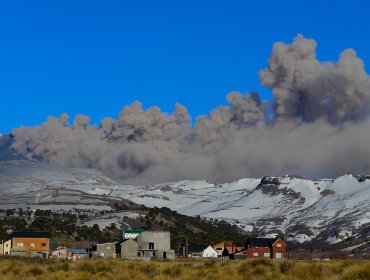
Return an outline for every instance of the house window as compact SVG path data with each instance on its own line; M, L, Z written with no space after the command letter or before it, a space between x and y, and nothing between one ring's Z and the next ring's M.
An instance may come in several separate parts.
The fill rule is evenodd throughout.
M253 255L253 256L258 257L258 252L254 252Z
M277 247L281 247L281 244L279 243L278 242Z
M30 243L30 247L34 247L33 248L35 247L35 243L31 242L33 243Z
M18 242L17 246L19 247L23 247L24 246L23 242Z
M264 253L264 257L270 258L268 257L270 257L270 253Z
M112 248L109 246L107 246L107 250L110 250Z
M149 249L154 249L154 243L153 242L149 242Z
M46 247L46 243L42 243L41 247L42 245L42 247Z
M100 253L100 256L103 257L104 257L104 253Z

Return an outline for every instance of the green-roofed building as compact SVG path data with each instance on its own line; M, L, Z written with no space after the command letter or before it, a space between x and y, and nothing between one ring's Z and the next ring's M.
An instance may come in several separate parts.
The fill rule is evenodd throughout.
M134 239L140 234L145 231L147 230L144 229L124 229L123 232L123 238L126 239Z

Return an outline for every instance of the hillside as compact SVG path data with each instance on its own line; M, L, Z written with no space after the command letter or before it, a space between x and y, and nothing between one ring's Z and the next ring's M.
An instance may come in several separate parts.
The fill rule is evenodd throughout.
M351 237L367 238L370 234L369 230L370 220L370 177L347 174L334 179L309 180L295 176L285 176L241 179L234 182L220 184L204 181L183 181L143 186L125 185L110 178L100 171L88 168L64 167L42 162L34 162L18 159L18 155L8 151L10 138L0 144L0 154L5 155L0 163L0 209L25 208L59 211L82 211L94 213L80 223L91 226L96 222L102 228L114 223L118 226L131 226L128 221L138 221L143 215L139 210L144 209L165 207L180 214L206 219L210 221L223 220L236 225L250 234L264 236L280 234L286 236L288 240L300 242L318 240L333 244Z

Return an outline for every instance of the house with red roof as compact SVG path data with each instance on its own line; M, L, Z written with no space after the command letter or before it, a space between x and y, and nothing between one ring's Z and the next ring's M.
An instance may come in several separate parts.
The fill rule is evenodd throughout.
M286 251L287 245L282 239L278 238L249 238L246 243L245 247L246 251L246 255L247 259L260 258L282 259L286 258Z

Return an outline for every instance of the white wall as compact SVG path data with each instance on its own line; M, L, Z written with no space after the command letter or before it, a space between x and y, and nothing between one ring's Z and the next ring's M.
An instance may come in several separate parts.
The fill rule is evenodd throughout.
M208 246L203 252L202 257L207 258L216 258L218 257L217 252L212 246Z

